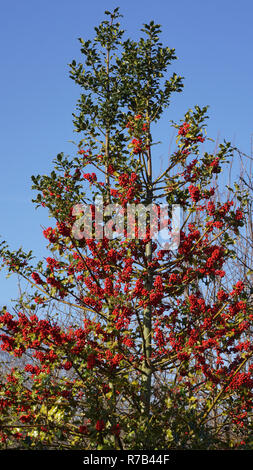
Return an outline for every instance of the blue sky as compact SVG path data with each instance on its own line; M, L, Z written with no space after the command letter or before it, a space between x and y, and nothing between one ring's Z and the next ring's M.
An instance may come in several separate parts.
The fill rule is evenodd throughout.
M174 62L169 73L175 72L185 77L183 93L174 95L170 108L162 122L159 131L163 144L156 157L161 159L168 150L171 134L169 119L179 120L190 107L209 105L209 135L216 138L229 140L249 155L251 138L253 132L252 107L253 100L252 83L253 70L252 45L252 24L253 4L251 0L236 2L225 0L190 1L152 0L105 1L71 0L22 0L1 1L0 36L1 60L0 89L1 93L0 132L0 153L1 163L0 182L1 236L10 243L12 250L21 246L26 250L33 249L39 256L44 254L45 243L41 231L41 225L48 225L46 211L36 210L32 204L31 175L48 173L52 168L52 159L61 151L71 154L73 147L68 141L74 140L72 116L80 91L69 78L68 64L74 59L80 60L78 36L87 39L94 37L94 29L104 18L104 10L119 6L123 15L122 24L127 36L138 38L140 27L152 19L162 25L162 40L164 44L176 49L178 60ZM1 272L0 277L0 305L6 304L17 294L16 279L6 280Z

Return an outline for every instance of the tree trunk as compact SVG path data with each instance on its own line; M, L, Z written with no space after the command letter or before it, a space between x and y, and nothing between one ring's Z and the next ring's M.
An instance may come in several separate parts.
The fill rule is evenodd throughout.
M148 417L150 413L151 392L152 388L151 386L152 376L151 358L152 350L152 308L149 304L144 310L143 321L143 329L144 343L143 347L144 351L145 361L143 368L144 375L143 384L144 388L143 393L144 399L143 408L144 414ZM150 146L150 136L147 140L147 204L152 204L153 197L152 178L152 166ZM152 239L147 244L145 248L145 252L146 262L148 266L152 262ZM149 292L153 286L153 276L152 269L148 267L148 273L145 287ZM150 226L150 216L147 221L147 226L151 227Z

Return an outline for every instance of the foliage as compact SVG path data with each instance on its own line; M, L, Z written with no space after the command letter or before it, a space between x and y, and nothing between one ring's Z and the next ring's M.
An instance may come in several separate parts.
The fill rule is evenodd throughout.
M231 198L225 202L217 201L214 181L234 151L228 142L221 143L215 155L201 150L208 141L206 134L207 108L196 107L188 111L180 123L171 123L177 129L177 142L166 169L155 179L152 174L155 150L152 138L153 127L169 104L172 93L182 91L182 78L174 74L167 80L167 68L176 58L174 49L163 47L159 40L160 26L152 22L144 25L140 41L124 40L118 20L120 15L117 7L96 29L94 41L80 39L84 63L70 63L70 77L82 88L74 120L75 130L82 135L74 157L57 154L51 174L33 177L33 188L37 193L34 204L47 208L55 223L43 231L51 255L35 264L32 253L12 252L3 241L1 252L4 266L12 273L17 273L32 285L31 292L20 300L18 312L8 313L4 307L0 317L2 351L14 358L0 378L0 410L1 440L3 448L146 449L207 449L252 448L251 420L252 396L252 345L248 336L252 313L243 281L237 281L231 289L225 287L226 269L234 255L234 244L243 224L245 198L231 190ZM101 196L107 209L112 202L124 209L130 204L180 204L184 214L178 250L161 249L159 240L151 240L149 219L145 238L109 237L87 239L74 236L73 225L82 221L73 209L76 204L88 203L95 212L94 196ZM114 230L110 210L104 220Z

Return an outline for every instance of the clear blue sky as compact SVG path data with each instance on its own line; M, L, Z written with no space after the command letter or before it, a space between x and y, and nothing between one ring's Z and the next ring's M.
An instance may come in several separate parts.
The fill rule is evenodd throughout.
M31 201L32 197L30 175L50 172L52 159L60 152L71 153L73 146L67 142L73 138L72 114L80 91L68 77L68 62L80 58L78 37L92 38L94 33L93 27L99 24L104 18L104 10L120 6L123 15L122 24L127 35L137 39L142 24L152 19L163 26L162 40L164 44L175 48L178 58L170 71L183 75L185 88L183 93L175 95L166 119L161 125L161 137L164 141L166 152L169 148L170 132L167 124L169 119L179 120L188 108L197 105L210 105L209 133L214 138L230 140L246 153L250 153L250 141L253 131L252 112L253 96L252 85L253 67L252 28L253 0L230 1L226 0L195 0L191 1L151 0L105 1L71 0L2 0L1 5L0 30L1 58L0 88L1 92L0 139L1 170L0 175L0 200L1 218L0 235L9 241L12 250L22 245L25 250L32 248L39 255L43 253L44 242L40 225L48 223L46 211L36 211ZM7 303L17 292L15 279L6 281L0 273L0 305Z

